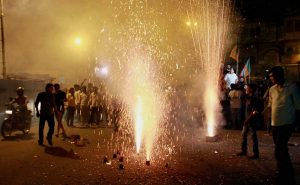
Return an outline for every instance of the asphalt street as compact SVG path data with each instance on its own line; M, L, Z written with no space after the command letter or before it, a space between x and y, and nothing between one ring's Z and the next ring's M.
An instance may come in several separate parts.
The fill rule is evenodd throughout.
M111 147L118 142L115 138L116 135L111 128L67 128L68 136L75 135L80 135L81 141L74 143L72 139L66 139L54 137L52 147L48 146L42 147L37 144L37 125L35 120L30 134L24 135L20 132L16 132L14 136L7 140L1 139L0 144L1 157L0 158L0 184L6 185L9 184L37 185L44 184L97 184L173 184L244 184L248 185L259 184L275 184L276 170L276 162L273 155L273 145L271 137L263 131L259 131L259 142L261 158L257 160L252 160L246 157L238 157L234 154L240 149L240 131L232 130L222 130L220 133L220 140L216 142L206 142L196 129L192 131L186 138L181 141L173 154L169 156L163 156L155 161L151 161L151 166L145 166L145 160L139 155L126 153L121 150L117 158L113 160L113 154L115 154L117 148ZM300 151L298 146L290 146L290 151L297 176L297 180L300 184ZM291 143L300 143L300 138L296 135L291 138ZM106 155L108 159L108 163L103 163L103 160ZM124 162L119 162L121 156L124 158ZM121 163L125 169L119 169ZM251 144L249 147L251 152Z

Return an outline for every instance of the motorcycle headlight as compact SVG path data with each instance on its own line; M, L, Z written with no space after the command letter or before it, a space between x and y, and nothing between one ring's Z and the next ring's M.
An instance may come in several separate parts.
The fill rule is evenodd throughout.
M7 110L6 109L5 114L7 114L11 115L13 112L12 110Z

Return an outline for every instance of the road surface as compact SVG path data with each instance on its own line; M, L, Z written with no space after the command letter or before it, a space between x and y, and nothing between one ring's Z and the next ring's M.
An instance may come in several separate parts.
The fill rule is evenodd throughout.
M234 154L239 151L240 141L240 131L228 130L221 131L221 138L218 142L212 143L207 142L200 137L191 135L184 141L182 141L180 151L171 156L167 157L162 161L157 161L148 166L146 166L143 160L134 160L140 157L136 155L128 156L124 156L124 169L119 171L119 166L120 162L116 159L112 159L113 151L108 148L109 142L116 142L111 139L113 132L111 128L68 128L68 135L77 134L84 138L79 144L85 144L85 146L77 146L70 140L66 140L54 137L54 144L51 148L47 146L43 147L37 145L37 124L35 123L29 135L24 136L20 133L8 140L0 140L0 147L1 154L0 161L0 184L6 185L11 184L35 185L50 184L60 184L64 185L83 184L173 184L243 184L247 185L260 184L274 184L276 172L276 164L273 155L273 147L271 136L267 135L262 131L259 132L259 142L261 154L260 160L252 160L245 157L238 157ZM296 172L295 174L300 174L300 148L297 146L291 146L290 151ZM291 140L292 143L300 143L300 137L294 136ZM103 157L107 155L111 163L103 164ZM297 175L297 182L300 183L300 175Z

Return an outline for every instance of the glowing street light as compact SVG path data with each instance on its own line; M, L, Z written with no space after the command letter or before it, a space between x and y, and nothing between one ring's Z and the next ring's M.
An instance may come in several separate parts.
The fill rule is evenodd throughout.
M199 24L196 22L187 21L186 24L186 25L190 27L191 26L197 26Z
M76 39L75 37L74 43L79 46L80 44L81 46L81 38L77 37Z

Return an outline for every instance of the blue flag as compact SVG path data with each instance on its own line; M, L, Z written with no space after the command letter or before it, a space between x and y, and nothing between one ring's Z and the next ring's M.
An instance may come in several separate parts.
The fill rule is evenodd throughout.
M244 67L239 76L243 76L244 77L250 76L251 72L250 59L249 57Z

